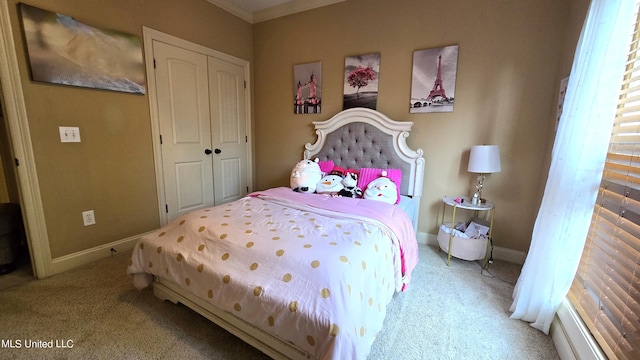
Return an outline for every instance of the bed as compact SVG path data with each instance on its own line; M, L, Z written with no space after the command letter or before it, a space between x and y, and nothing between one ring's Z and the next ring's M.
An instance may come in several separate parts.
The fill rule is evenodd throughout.
M154 232L142 236L135 247L128 270L137 289L152 285L157 298L184 304L271 357L277 359L365 359L383 324L387 305L395 294L410 289L411 273L418 261L416 236L424 169L422 150L411 150L406 143L413 123L393 120L375 110L356 108L343 111L325 121L313 122L318 140L305 145L303 157L346 169L389 170L398 186L398 203L393 205L372 200L293 192L290 187L279 187L255 192L234 202L192 212L178 218Z

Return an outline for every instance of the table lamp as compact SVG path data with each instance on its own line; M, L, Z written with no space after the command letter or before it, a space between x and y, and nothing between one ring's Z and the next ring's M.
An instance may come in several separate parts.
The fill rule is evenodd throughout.
M482 197L483 182L485 178L485 174L500 172L501 170L500 158L498 145L475 145L477 146L472 146L468 166L468 171L474 173L479 173L477 180L476 190L472 198L472 203L477 205Z

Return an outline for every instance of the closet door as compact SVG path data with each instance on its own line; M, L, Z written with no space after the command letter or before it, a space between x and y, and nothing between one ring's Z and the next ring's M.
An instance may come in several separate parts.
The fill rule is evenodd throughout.
M196 209L213 206L214 202L211 126L209 103L209 93L207 56L199 53L153 40L153 50L154 54L158 116L161 139L162 170L164 181L165 205L168 221Z
M209 81L212 145L214 147L213 162L215 201L217 205L238 199L247 194L248 190L248 150L246 124L245 81L243 67L212 57L208 57Z

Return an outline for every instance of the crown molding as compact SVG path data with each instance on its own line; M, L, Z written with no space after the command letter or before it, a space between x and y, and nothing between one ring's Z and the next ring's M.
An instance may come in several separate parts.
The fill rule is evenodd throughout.
M273 19L284 16L321 7L330 5L346 1L347 0L294 0L272 7L252 13L241 8L236 5L230 0L206 0L209 2L235 15L252 24Z
M346 1L346 0L295 0L276 6L255 12L253 16L254 18L254 23L265 21L292 14L305 11L338 3Z
M253 14L235 5L232 1L226 0L206 0L210 3L217 6L230 13L250 23L254 23L253 18Z

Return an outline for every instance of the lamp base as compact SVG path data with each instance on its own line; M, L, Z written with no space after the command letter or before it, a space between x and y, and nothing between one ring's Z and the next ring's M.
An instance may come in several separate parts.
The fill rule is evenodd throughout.
M482 197L483 183L485 179L485 177L484 173L480 173L477 178L477 183L475 187L475 191L473 195L472 196L471 201L473 205L477 205L479 204Z

